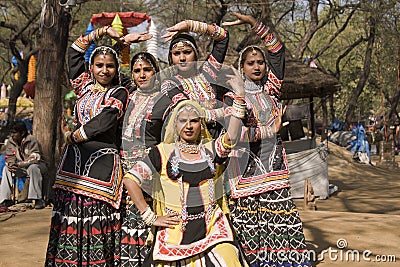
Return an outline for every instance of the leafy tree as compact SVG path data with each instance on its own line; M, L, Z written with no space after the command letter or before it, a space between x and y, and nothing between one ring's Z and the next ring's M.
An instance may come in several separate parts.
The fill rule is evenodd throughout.
M15 103L26 81L29 56L38 53L34 122L34 130L44 147L45 154L52 166L56 165L56 140L60 137L58 125L60 121L63 95L70 89L66 73L65 55L66 47L80 35L84 33L92 15L99 12L133 11L148 14L156 23L161 35L165 29L184 19L191 19L220 24L222 21L236 19L228 14L231 10L256 16L277 32L280 38L284 41L290 56L300 61L308 54L317 60L319 69L338 78L342 88L335 96L317 103L316 107L326 113L326 102L330 103L331 118L338 117L350 123L355 119L362 119L367 115L384 116L390 124L398 117L397 106L400 96L399 73L400 52L399 31L400 4L395 0L356 1L352 0L265 1L251 0L244 1L234 0L173 0L169 1L153 0L124 1L80 0L78 5L70 9L60 6L58 0L16 0L0 2L0 67L2 80L12 84L8 119L13 120L15 116ZM241 48L259 41L247 24L229 28L231 39L226 61L227 64L234 63ZM201 57L208 54L213 40L199 35L199 48ZM9 59L13 56L17 57L18 65L19 79L14 81ZM166 51L168 45L159 40L159 50ZM135 49L143 49L142 45ZM167 60L161 56L162 62Z
M3 11L0 21L0 46L8 52L2 58L2 68L5 74L9 74L9 77L3 76L1 80L12 85L11 86L8 109L6 118L8 122L14 121L16 113L16 107L17 99L23 91L23 86L27 83L28 65L30 57L37 53L39 49L35 46L38 34L38 27L37 20L40 14L40 8L35 8L35 3L39 3L39 1L7 1L0 6ZM8 127L4 127L0 134L0 142L3 142L8 133ZM12 71L10 62L13 55L17 61L17 65ZM16 78L16 72L18 78Z

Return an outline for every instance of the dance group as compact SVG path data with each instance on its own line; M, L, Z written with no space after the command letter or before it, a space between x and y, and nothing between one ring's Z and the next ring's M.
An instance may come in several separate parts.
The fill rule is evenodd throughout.
M159 64L151 54L141 51L131 59L131 78L121 75L118 56L122 47L148 40L153 36L147 33L132 33L122 36L111 26L99 28L88 34L80 36L70 47L68 53L70 82L78 97L74 109L74 129L64 133L66 144L60 161L54 186L55 196L45 266L310 266L301 221L295 205L290 195L289 171L285 151L278 133L284 111L279 99L284 72L284 46L268 27L251 16L233 13L237 20L224 23L224 27L248 23L263 42L266 51L258 46L245 47L240 53L237 69L231 67L227 73L222 72L229 39L228 31L220 26L191 20L182 21L169 28L163 38L170 41L168 59L173 71L172 76L161 79ZM208 36L213 39L212 53L200 63L196 41L190 33ZM106 35L118 42L113 46L99 46L92 52L89 63L85 65L85 53L91 44ZM226 90L216 81L224 77Z

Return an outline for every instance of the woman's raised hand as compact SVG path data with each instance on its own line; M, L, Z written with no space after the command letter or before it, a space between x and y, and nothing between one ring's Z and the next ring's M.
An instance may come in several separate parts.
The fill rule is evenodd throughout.
M229 22L226 22L222 23L222 26L231 26L245 24L249 24L253 27L255 26L257 22L256 19L249 15L245 15L235 12L231 12L231 14L237 17L237 20Z
M149 32L143 32L139 33L130 33L120 38L119 37L119 41L125 43L123 44L129 45L132 43L137 43L149 40L150 39L154 36L153 35L148 33Z
M283 104L278 104L277 107L278 107L277 112L277 117L276 115L274 122L275 120L275 129L277 133L280 129L282 125L282 118L286 110L286 106L282 105Z
M168 32L161 36L161 37L165 39L165 42L171 41L174 37L180 33L184 32L188 32L189 28L189 26L187 22L185 21L181 21L173 26L166 29Z
M110 26L106 26L105 29L105 34L106 34L111 38L117 41L119 40L121 36L117 30Z
M231 67L232 72L233 70L233 74L226 74L226 78L228 79L226 83L230 85L232 88L235 94L240 97L244 97L245 95L244 82L238 70L232 66Z

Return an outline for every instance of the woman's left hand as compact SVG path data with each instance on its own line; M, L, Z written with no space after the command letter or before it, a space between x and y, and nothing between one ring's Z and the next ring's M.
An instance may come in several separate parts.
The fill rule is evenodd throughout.
M282 125L282 118L286 110L286 106L282 105L284 104L279 104L278 107L277 112L277 116L275 118L275 125L276 131L277 133L280 129Z
M187 22L185 21L181 21L173 26L166 29L168 32L161 36L161 37L165 39L165 42L171 41L174 37L180 33L185 32L186 32L189 30L189 26Z
M71 127L68 125L67 120L63 114L62 116L61 127L61 131L63 135L67 132L70 131L72 131Z

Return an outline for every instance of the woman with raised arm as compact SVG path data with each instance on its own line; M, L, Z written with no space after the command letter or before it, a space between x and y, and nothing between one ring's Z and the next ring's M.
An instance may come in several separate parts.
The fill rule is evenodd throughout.
M221 125L216 121L223 120L224 112L220 101L224 92L219 92L216 85L218 76L224 60L228 46L229 38L228 32L215 24L209 24L197 21L189 20L185 20L167 29L168 32L162 36L168 41L170 41L168 58L170 66L174 66L174 75L162 82L161 89L172 101L175 104L184 99L190 99L198 101L203 108L208 129L213 137L216 138L222 129ZM197 34L210 36L214 41L212 51L205 61L200 64L197 62L199 59L199 53L197 45L194 38L185 32L192 32Z
M285 110L280 103L278 98L281 93L281 87L284 74L285 59L284 57L285 47L271 30L261 22L257 22L253 17L236 13L232 14L237 17L237 21L224 23L224 26L238 25L246 23L251 25L256 34L260 37L268 51L266 57L262 48L253 45L245 48L240 52L239 61L239 69L245 81L245 98L247 105L247 115L241 138L236 147L226 171L230 186L229 205L231 219L245 253L249 265L253 267L262 266L310 266L301 221L296 207L290 195L289 169L285 151L278 132L281 126L281 119ZM234 98L229 92L224 100L229 106Z
M170 99L160 92L159 64L154 56L147 52L139 52L132 57L131 62L131 74L134 88L130 91L128 108L125 114L124 123L122 131L122 144L121 151L124 173L129 172L136 162L141 160L147 155L149 147L154 146L160 143L163 125L168 109L170 103ZM145 224L141 218L140 213L129 196L125 193L123 199L123 207L121 210L122 223L121 244L121 266L142 266L145 258L151 249L148 243L149 234L151 227ZM151 207L152 199L148 194L144 193L147 202ZM123 38L129 42L130 34Z
M128 90L120 85L120 75L118 55L115 50L108 46L100 46L94 49L90 57L88 70L85 64L85 52L93 41L97 41L106 35L118 41L122 41L117 31L110 26L106 26L97 29L85 36L80 36L71 46L68 52L70 81L78 97L74 109L74 131L65 131L65 139L66 145L56 174L54 204L45 266L119 266L120 232L121 223L119 210L122 193L122 168L119 153L119 148L121 143L120 132L120 127L128 99ZM145 33L136 35L136 42L145 40L149 37Z
M238 248L234 244L234 235L227 219L217 203L215 183L218 178L218 165L225 161L230 151L235 145L245 113L243 83L239 75L232 75L229 82L234 86L237 97L227 131L214 141L211 138L202 115L202 107L195 100L183 100L176 105L168 121L164 141L158 145L151 148L147 157L142 161L136 163L124 177L124 182L145 223L159 227L154 240L151 256L146 264L154 266L222 266L230 267L244 266L240 259ZM148 205L142 194L142 189L152 194L156 203L154 212Z

